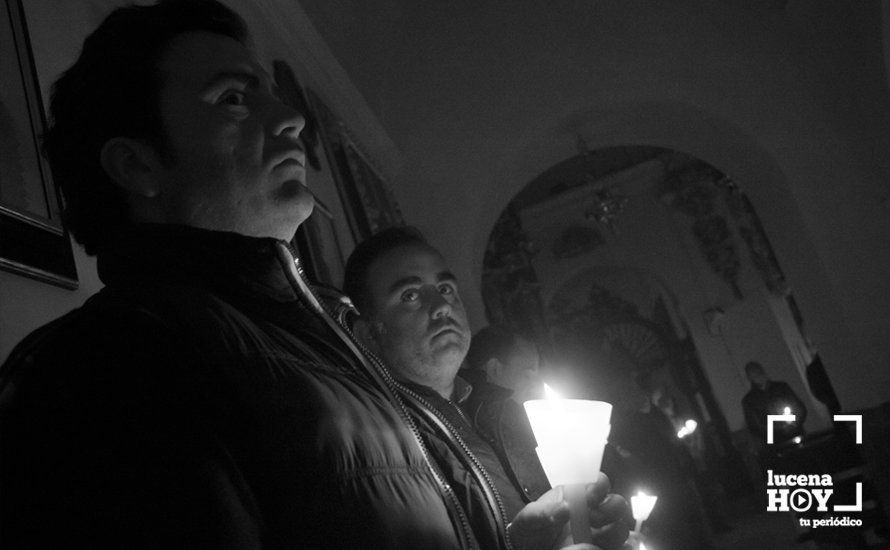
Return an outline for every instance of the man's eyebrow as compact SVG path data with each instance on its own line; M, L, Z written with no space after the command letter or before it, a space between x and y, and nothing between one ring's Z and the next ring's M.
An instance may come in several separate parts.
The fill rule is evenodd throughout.
M398 290L403 287L415 284L418 284L422 282L421 278L417 276L407 276L397 280L389 286L388 293L390 294Z
M244 84L248 87L254 88L259 87L260 81L256 75L250 72L237 70L233 71L222 71L214 74L206 81L202 89L207 90L224 82L231 81L236 81Z
M395 281L388 289L388 293L393 293L406 286L421 284L423 282L421 277L415 275L413 276L406 276ZM454 274L449 271L441 271L436 276L436 282L453 282L457 280Z

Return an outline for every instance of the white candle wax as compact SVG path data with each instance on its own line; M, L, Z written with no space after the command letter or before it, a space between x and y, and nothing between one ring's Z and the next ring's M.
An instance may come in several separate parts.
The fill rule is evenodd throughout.
M557 398L547 386L548 399L525 401L524 406L532 427L538 446L536 450L543 468L552 486L565 486L565 497L571 510L571 526L574 543L592 542L588 519L588 512L585 491L586 484L596 480L601 466L603 451L610 429L609 423L612 406L604 402Z
M647 520L657 500L657 497L648 495L641 491L636 495L631 497L631 504L633 517L636 521L635 531L639 532L644 521Z

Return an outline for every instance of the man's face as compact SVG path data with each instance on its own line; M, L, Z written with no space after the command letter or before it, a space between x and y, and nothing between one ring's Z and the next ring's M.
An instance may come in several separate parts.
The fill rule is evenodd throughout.
M160 171L163 181L162 204L164 221L209 229L231 231L251 236L291 239L300 223L311 214L314 201L306 186L305 156L298 139L305 121L302 115L279 101L267 74L244 46L231 38L206 32L189 32L173 39L159 61L160 95L160 113L173 160Z
M513 390L513 399L521 403L527 400L540 397L543 389L539 369L540 358L535 344L519 337L516 344L504 361L499 361L499 368L494 369L494 373L489 373L489 377L493 383Z
M372 339L383 358L399 377L434 388L450 387L469 347L470 336L465 309L459 296L456 280L439 253L426 246L408 246L391 250L376 260L368 271L368 286L371 308L362 322L366 322Z
M749 369L746 374L751 382L758 387L763 388L766 386L768 379L763 370L757 369Z

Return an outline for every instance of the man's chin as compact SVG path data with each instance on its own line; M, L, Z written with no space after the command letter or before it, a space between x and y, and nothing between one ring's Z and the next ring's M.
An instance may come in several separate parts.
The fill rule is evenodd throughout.
M465 358L468 348L467 340L461 336L447 339L441 339L433 344L432 349L433 354L437 359L437 364L454 364L459 368Z

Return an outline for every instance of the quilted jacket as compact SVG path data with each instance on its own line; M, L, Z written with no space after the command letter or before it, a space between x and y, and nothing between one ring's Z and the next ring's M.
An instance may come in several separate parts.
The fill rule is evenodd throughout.
M0 548L90 548L501 548L509 545L487 488L479 485L467 458L457 450L430 452L412 415L385 368L364 353L306 283L286 242L185 227L144 225L125 232L98 255L98 266L105 288L69 314L32 333L13 352L0 370Z

